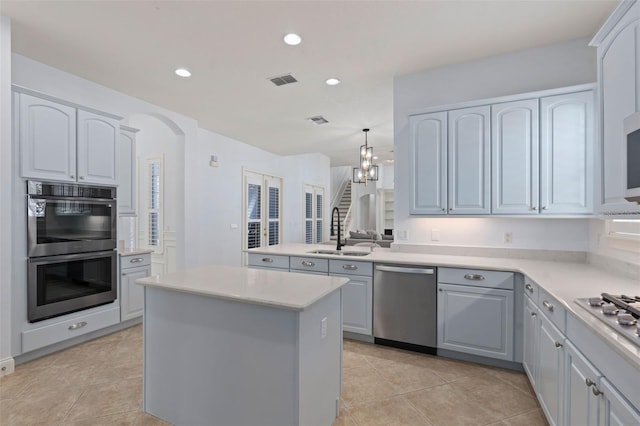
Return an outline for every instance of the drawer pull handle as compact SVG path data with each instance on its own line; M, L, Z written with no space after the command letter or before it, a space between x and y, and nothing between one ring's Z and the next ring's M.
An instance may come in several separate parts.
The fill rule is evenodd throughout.
M359 268L355 265L351 265L347 264L348 265L343 265L342 268L346 270L356 270Z
M596 383L589 378L586 378L585 381L587 387L590 387L595 385Z
M563 344L559 342L556 341L555 343L555 347L558 348L564 347L563 346Z
M592 392L594 396L597 396L605 394L600 390L599 391L598 387L594 384L592 388Z
M538 315L534 312L531 312L531 317L535 317Z
M532 293L533 293L534 289L533 291L533 286L529 283L528 282L525 286L526 290L527 290Z
M69 330L75 330L86 326L87 324L87 322L83 321L81 322L75 323L69 326L68 329Z
M262 258L262 262L269 263L273 263L273 259L271 258Z
M135 258L130 260L130 263L139 263L144 261L144 258Z
M472 280L483 280L486 278L482 275L478 274L465 274L464 277L465 279Z
M548 311L553 312L554 308L554 307L551 303L546 300L544 302L543 300L543 305Z
M311 267L315 266L315 263L311 261L302 261L302 265L307 267Z

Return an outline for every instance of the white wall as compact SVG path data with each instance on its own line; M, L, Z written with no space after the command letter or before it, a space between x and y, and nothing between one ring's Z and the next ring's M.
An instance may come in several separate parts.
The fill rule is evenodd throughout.
M597 80L596 69L596 50L587 46L588 40L582 39L461 64L452 65L394 79L394 98L395 222L396 236L401 235L401 231L407 231L407 242L414 243L519 248L538 248L568 250L589 250L589 220L530 219L526 218L510 219L491 218L484 219L436 218L413 217L409 215L409 143L408 114L430 107L486 98L593 82ZM513 233L513 244L503 245L503 234L506 230ZM440 241L431 240L431 229L440 229Z
M637 250L638 246L637 241L635 244L635 251L632 251L631 246L631 241L627 242L630 245L624 249L614 247L615 244L607 237L606 219L593 219L588 222L590 222L590 233L591 237L590 242L590 252L622 261L637 265L640 265L640 255Z
M11 198L12 194L12 136L11 89L11 24L9 18L0 16L0 366L11 368L2 361L12 356L11 334L12 276L12 208Z

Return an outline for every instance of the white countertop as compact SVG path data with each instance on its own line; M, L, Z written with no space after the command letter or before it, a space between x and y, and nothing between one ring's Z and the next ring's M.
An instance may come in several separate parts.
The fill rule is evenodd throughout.
M389 263L428 266L510 271L522 273L534 281L564 305L568 311L587 325L637 368L640 369L640 348L595 318L589 313L574 303L574 299L600 296L602 292L640 296L640 279L633 279L611 273L586 263L557 262L525 259L439 255L399 252L388 249L376 248L374 252L366 256L348 256L313 254L308 252L316 249L331 250L334 246L324 245L285 244L264 248L247 250L248 253L326 258L381 263ZM341 250L370 252L369 248L346 246Z
M317 301L346 284L349 280L345 278L263 270L229 266L218 266L214 265L188 269L171 273L138 279L136 283L145 286L241 302L262 305L290 310L301 311L307 308Z

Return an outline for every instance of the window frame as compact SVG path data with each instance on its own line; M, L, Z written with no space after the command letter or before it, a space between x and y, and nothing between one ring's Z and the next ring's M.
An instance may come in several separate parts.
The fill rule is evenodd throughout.
M324 186L309 184L304 184L303 191L303 198L304 202L303 209L303 239L305 244L319 244L323 242L325 237L326 223L326 215L327 211L326 206L326 192ZM311 218L307 214L307 195L311 193ZM321 217L318 217L318 195L322 196ZM311 238L309 243L307 232L308 228L307 228L309 221L311 224ZM318 230L320 230L320 241L318 241Z
M615 218L617 219L607 219L605 222L605 234L607 238L609 247L617 249L636 253L640 253L640 219ZM625 225L630 223L637 224L636 226L632 225Z
M141 200L140 228L142 232L141 239L141 247L152 250L156 253L162 254L164 249L164 210L165 188L164 182L165 172L164 155L158 156L151 156L144 159L144 167L141 168L141 173L144 173L144 178L140 179L144 185L143 196ZM151 208L152 196L151 167L155 164L159 164L158 183L159 187L158 196L158 208ZM158 244L150 244L150 239L151 235L150 228L151 223L150 218L152 213L156 213L158 218L157 225L157 232Z

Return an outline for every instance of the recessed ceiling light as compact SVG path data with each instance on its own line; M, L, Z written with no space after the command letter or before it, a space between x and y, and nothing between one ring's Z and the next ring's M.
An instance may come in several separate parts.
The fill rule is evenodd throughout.
M339 79L335 78L330 78L326 80L326 84L331 86L340 84L341 81Z
M175 70L175 74L181 77L189 77L191 76L191 72L186 69L182 68L179 68Z
M290 33L285 35L283 39L286 44L294 46L300 44L302 39L301 38L298 34L292 33Z
M377 156L373 156L373 160L378 160L379 157Z

